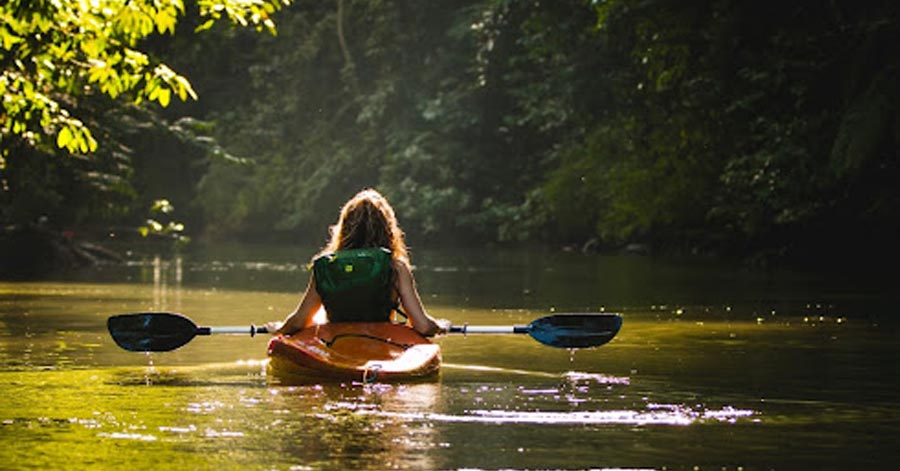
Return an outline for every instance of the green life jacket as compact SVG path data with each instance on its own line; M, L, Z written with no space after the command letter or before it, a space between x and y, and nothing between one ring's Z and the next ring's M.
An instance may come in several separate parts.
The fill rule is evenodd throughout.
M391 254L387 249L379 248L343 250L323 255L313 261L313 271L317 290L321 298L330 322L376 322L389 321L391 312L396 304L392 299L392 287L393 271Z

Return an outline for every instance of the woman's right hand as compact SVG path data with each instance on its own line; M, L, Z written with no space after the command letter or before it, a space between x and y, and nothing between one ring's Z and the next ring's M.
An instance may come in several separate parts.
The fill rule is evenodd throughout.
M451 320L440 318L442 319L435 319L434 321L436 325L436 330L434 335L443 335L448 333L452 325Z

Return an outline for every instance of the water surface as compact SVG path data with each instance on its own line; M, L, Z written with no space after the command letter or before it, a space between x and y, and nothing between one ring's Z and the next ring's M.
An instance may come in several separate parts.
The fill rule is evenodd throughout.
M419 287L431 313L459 324L522 324L551 312L617 311L626 319L617 339L602 348L573 352L543 347L526 336L449 336L439 339L445 362L439 379L410 384L315 383L289 386L265 375L265 338L233 337L198 338L174 353L136 354L117 349L104 328L107 316L147 310L183 312L202 325L247 325L280 318L293 307L308 275L303 269L309 252L294 247L196 247L178 257L133 256L131 264L58 275L46 281L0 283L0 462L6 470L46 467L164 469L566 469L605 468L686 469L841 469L863 467L893 469L899 462L893 441L898 434L898 339L892 295L875 281L819 273L759 272L719 264L530 251L413 253Z

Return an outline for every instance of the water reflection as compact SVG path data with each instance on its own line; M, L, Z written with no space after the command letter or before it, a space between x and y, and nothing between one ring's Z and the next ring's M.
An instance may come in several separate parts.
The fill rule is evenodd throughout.
M668 260L645 257L584 255L525 249L461 250L422 250L416 250L415 259L420 290L427 300L444 305L477 308L521 308L564 311L637 310L695 319L712 316L719 318L742 319L769 318L771 313L797 315L803 313L829 316L843 309L845 314L886 314L893 311L897 294L881 278L843 273L806 272L785 270L749 270L745 267L708 260ZM184 286L236 290L261 290L298 293L307 282L306 264L315 247L260 245L211 245L193 244L184 252L160 261L161 265L180 263L180 275L171 274L168 281ZM111 280L135 279L129 270L151 270L157 264L155 256L147 256L121 271L109 266L93 277L104 276ZM136 278L150 283L145 275Z
M151 265L153 282L152 286L153 298L152 311L174 310L177 311L181 309L182 305L183 259L182 255L176 255L171 259L164 259L157 255L153 257Z
M268 404L276 418L269 425L282 433L271 445L278 456L291 458L291 464L316 467L331 466L338 462L347 468L370 469L438 469L428 451L439 439L434 428L428 425L390 418L378 414L422 412L440 406L442 389L438 383L429 384L397 385L330 384L298 387L270 387Z
M263 449L277 457L276 462L292 466L333 467L336 463L353 468L387 468L440 469L447 466L446 456L434 450L460 450L461 444L453 428L463 425L539 427L531 432L551 436L571 427L680 426L757 421L762 417L758 412L730 406L710 407L695 405L659 403L638 398L629 378L582 372L559 373L495 368L464 367L451 369L465 372L470 380L459 381L457 376L420 384L325 383L290 387L267 381L258 361L155 369L149 387L142 381L148 370L140 368L123 368L92 375L100 397L119 397L120 407L104 401L90 406L101 412L90 428L98 439L133 442L174 442L191 447L198 446L225 455L244 454L246 450ZM497 382L498 376L529 378L526 382ZM69 414L87 415L69 402ZM472 456L486 457L485 452L466 451Z

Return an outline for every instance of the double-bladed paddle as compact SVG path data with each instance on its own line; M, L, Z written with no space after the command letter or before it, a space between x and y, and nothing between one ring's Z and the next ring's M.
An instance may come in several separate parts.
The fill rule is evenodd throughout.
M146 312L112 316L108 320L107 325L110 333L117 345L126 350L141 352L154 352L174 350L190 342L195 336L217 334L248 334L267 333L266 327L199 327L190 319L180 314L164 312ZM617 314L558 314L539 318L527 325L503 326L451 326L447 332L466 334L527 334L542 344L559 348L584 348L600 346L610 341L621 328L622 318Z

